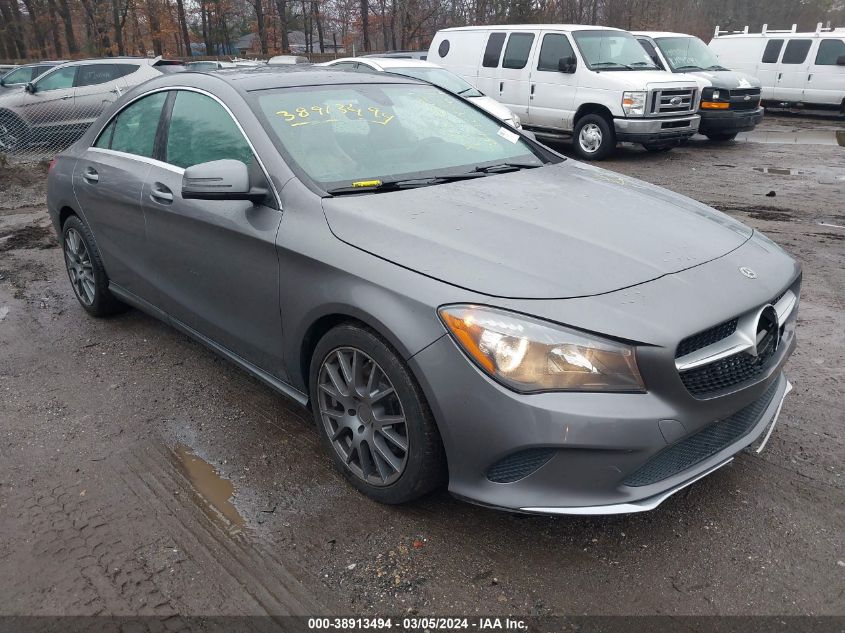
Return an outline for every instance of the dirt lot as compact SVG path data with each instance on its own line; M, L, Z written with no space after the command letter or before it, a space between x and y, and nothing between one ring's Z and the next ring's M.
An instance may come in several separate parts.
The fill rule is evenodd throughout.
M798 349L787 369L795 386L767 449L760 456L746 456L665 502L657 511L619 518L529 518L474 507L452 499L445 491L408 507L382 507L353 492L329 467L307 413L192 341L136 310L109 320L89 319L74 299L44 206L44 166L0 169L0 614L845 614L845 148L823 143L843 122L798 117L767 118L759 134L726 146L700 140L665 154L626 149L603 166L694 196L766 232L804 263Z

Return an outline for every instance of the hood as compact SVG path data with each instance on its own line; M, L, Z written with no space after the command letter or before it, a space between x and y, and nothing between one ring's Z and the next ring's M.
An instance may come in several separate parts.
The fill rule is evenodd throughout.
M614 89L631 90L646 90L662 88L670 87L697 86L702 82L693 75L684 73L673 73L662 70L602 70L597 72L593 71L600 81L596 86L604 90Z
M752 235L752 229L702 204L660 188L598 168L568 160L556 165L397 192L325 198L322 205L331 230L340 240L396 264L450 284L490 296L514 298L568 298L601 294L636 285L719 258L743 244Z
M725 71L699 71L686 73L703 79L707 81L709 86L719 89L730 89L757 88L761 87L761 82L756 77L740 72L727 70Z
M513 119L513 114L508 107L485 95L475 97L469 97L468 100L503 121Z

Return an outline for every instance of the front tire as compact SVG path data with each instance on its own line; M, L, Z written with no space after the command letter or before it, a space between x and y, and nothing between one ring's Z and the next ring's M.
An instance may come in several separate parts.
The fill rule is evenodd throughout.
M386 342L369 330L354 324L343 324L329 331L318 343L311 360L309 385L313 414L321 439L337 469L361 492L381 503L398 504L412 501L442 485L446 478L445 455L435 422L422 393L405 364Z
M27 135L27 128L17 117L11 114L7 112L0 112L0 154L11 154L25 147Z
M573 131L573 145L575 153L585 160L602 160L608 157L615 149L617 140L613 126L604 116L596 114L589 114L579 118Z
M72 215L65 222L62 228L61 243L68 275L75 294L79 302L88 313L96 317L104 317L124 311L127 306L114 297L108 288L108 279L95 241L89 227L77 216Z

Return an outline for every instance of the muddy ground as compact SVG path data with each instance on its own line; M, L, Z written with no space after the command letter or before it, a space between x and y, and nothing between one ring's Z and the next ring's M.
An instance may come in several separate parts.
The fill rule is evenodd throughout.
M88 318L73 296L44 206L44 165L0 169L0 614L261 614L265 613L452 614L845 614L845 411L845 148L823 142L843 121L770 116L756 135L726 146L699 140L662 155L628 147L603 166L679 191L719 208L767 233L804 263L798 349L786 369L795 386L766 450L759 456L745 455L646 514L600 518L551 518L510 515L464 504L441 492L407 507L386 507L367 500L343 483L320 449L308 413L164 324L134 310L108 321ZM789 140L790 135L807 130L814 145Z

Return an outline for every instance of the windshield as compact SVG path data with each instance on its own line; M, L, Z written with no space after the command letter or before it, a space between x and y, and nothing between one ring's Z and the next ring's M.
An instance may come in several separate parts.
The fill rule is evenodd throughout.
M186 65L187 68L191 70L214 70L218 68L218 62L212 61L201 61L199 62L188 62Z
M656 39L656 43L667 60L672 70L676 71L691 70L715 70L724 69L719 63L719 59L712 50L697 37L667 37Z
M544 163L521 137L462 100L433 86L418 84L348 84L329 86L316 86L256 91L250 94L275 143L323 190L347 187L368 187L399 180L447 177L469 172L480 166L514 163L527 166L539 166Z
M634 70L648 70L658 69L643 48L635 38L627 32L611 30L602 30L590 31L585 30L572 32L583 58L590 69L603 71Z
M469 98L483 96L482 93L462 78L442 68L426 67L400 67L398 68L387 68L386 72L399 74L423 80L436 85L454 94Z

